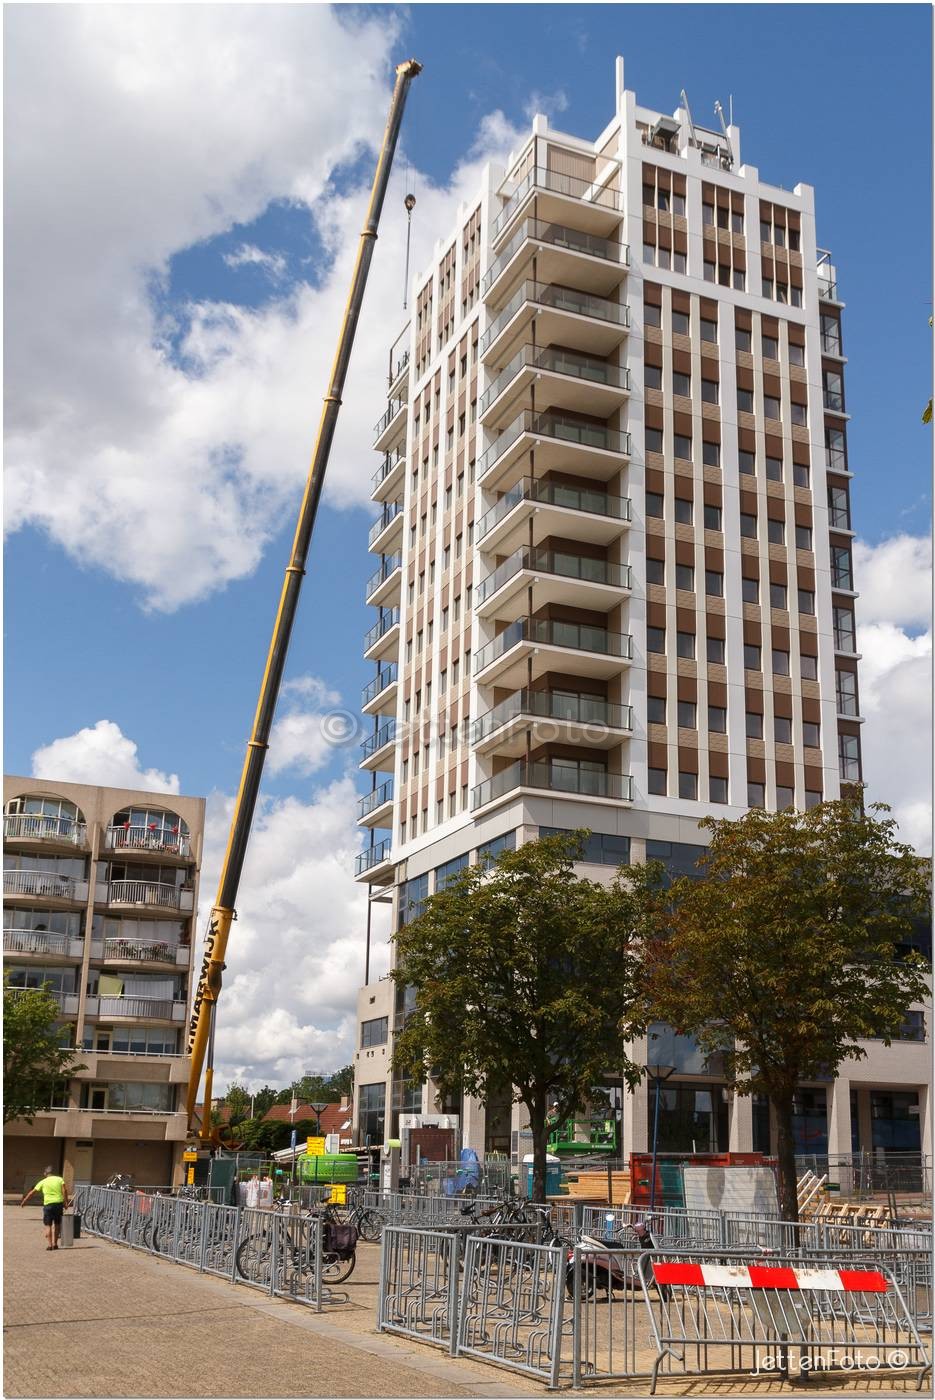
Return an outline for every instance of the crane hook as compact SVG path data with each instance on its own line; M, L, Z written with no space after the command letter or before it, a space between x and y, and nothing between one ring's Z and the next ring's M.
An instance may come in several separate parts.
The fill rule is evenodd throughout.
M406 194L404 201L404 206L407 212L407 231L403 309L407 309L409 271L411 236L411 215L416 203L416 196L411 192Z

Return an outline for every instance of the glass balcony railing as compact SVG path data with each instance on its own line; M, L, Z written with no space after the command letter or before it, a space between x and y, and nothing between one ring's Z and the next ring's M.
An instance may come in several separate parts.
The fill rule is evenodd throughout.
M367 582L365 592L368 599L395 571L401 568L401 554L394 554L383 559L380 565Z
M392 366L389 375L389 383L391 387L400 377L409 365L410 353L407 348L394 360L392 360ZM408 327L407 327L404 333L408 333Z
M387 744L395 740L396 730L396 719L390 719L365 740L361 745L363 760L370 758Z
M630 565L620 565L603 560L567 553L537 549L517 551L477 586L477 603L481 604L507 583L511 577L523 570L533 570L572 579L626 589L630 587L631 574Z
M374 474L371 481L371 493L376 490L395 468L399 462L403 461L406 453L401 448L392 453L386 453L380 466Z
M632 798L632 778L628 775L610 773L600 768L586 768L546 761L538 762L521 760L472 789L471 810L480 808L514 790L523 787L541 789L572 795L605 798L629 802Z
M525 303L572 313L625 327L629 327L629 309L627 305L572 288L529 280L524 282L480 338L479 353L483 355Z
M552 645L626 660L632 657L632 637L628 634L617 634L596 626L544 619L522 617L513 622L490 642L474 654L474 671L476 675L515 646L524 641L541 645Z
M476 745L514 719L521 716L544 720L623 730L632 729L632 708L627 705L617 705L597 696L582 694L558 694L546 691L531 691L524 689L516 693L476 720L473 725L472 742Z
M828 300L837 301L839 300L837 285L836 281L819 278L818 283L818 292L819 298Z
M391 838L387 838L359 853L355 861L355 872L358 876L389 859L391 847Z
M371 546L389 525L401 514L403 508L400 500L386 503L381 514L371 527L369 533L368 542Z
M362 819L387 802L392 800L393 792L393 779L388 780L361 798L358 803L358 820Z
M374 437L378 439L396 416L406 408L408 402L404 399L399 398L391 401L385 413L383 414L374 427Z
M629 370L597 357L562 349L550 348L540 351L529 345L524 345L483 394L480 401L480 413L484 414L525 367L561 374L592 383L628 390L630 386Z
M367 632L364 639L364 651L368 650L393 627L400 622L400 613L399 608L393 608L385 611L376 623Z
M86 845L86 823L70 818L36 813L21 813L4 815L4 836L9 839L37 839L77 845Z
M477 477L479 481L524 433L528 433L598 450L630 454L630 434L557 413L535 413L527 409L516 418L483 454L477 464Z
M481 294L485 296L525 241L533 240L563 249L629 265L629 247L620 242L561 225L533 218L524 221L483 276L481 286Z
M508 225L523 202L536 190L545 190L565 196L579 199L588 204L619 212L623 209L623 197L621 192L590 181L542 168L535 168L527 173L512 192L493 225L492 235L495 239Z
M504 495L478 522L475 536L479 542L518 505L524 500L541 504L546 504L628 522L631 518L631 500L586 488L575 488L547 481L536 481L527 477Z
M362 705L366 706L370 702L397 680L397 668L394 663L381 670L365 688L362 693Z

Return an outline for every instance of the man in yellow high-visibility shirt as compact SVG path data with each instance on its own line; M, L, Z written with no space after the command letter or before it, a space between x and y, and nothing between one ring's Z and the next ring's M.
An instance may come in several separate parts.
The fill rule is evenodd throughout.
M59 1242L62 1218L65 1207L70 1203L66 1185L62 1177L53 1173L52 1166L46 1166L42 1179L23 1197L20 1204L24 1206L34 1194L41 1194L43 1202L43 1220L47 1241L47 1250L51 1251L59 1249Z

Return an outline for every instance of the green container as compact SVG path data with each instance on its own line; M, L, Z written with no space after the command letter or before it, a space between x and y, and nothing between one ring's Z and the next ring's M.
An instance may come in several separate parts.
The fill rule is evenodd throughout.
M341 1153L339 1154L327 1154L299 1157L296 1164L298 1177L302 1184L327 1183L334 1182L352 1184L356 1182L358 1174L358 1165L356 1153Z

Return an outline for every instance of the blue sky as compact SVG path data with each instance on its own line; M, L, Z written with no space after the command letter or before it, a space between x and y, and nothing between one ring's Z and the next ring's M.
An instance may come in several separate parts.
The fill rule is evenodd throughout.
M402 325L403 186L409 170L418 200L413 226L414 267L426 263L439 228L431 222L475 177L479 146L498 147L540 109L562 130L593 138L612 116L615 53L624 54L627 83L642 104L671 113L684 86L697 121L713 123L713 102L731 97L745 157L771 184L816 186L819 243L832 251L844 297L853 511L865 554L862 609L872 653L867 705L901 716L907 734L927 725L913 706L928 669L927 584L931 433L919 424L931 377L931 11L927 5L436 5L344 7L19 7L7 12L8 192L7 424L6 771L29 772L34 751L108 719L138 746L140 766L178 774L185 793L230 793L236 785L343 300L360 207L385 117L392 64L411 54L425 65L413 88L331 468L331 502L321 509L287 675L319 677L351 712L373 668L361 659L371 510L364 485L377 464L368 429L383 409L382 357ZM313 827L323 783L345 781L332 795L353 833L348 751L336 750L266 775L265 794L301 805ZM923 763L876 758L896 792ZM341 896L359 922L354 885Z

